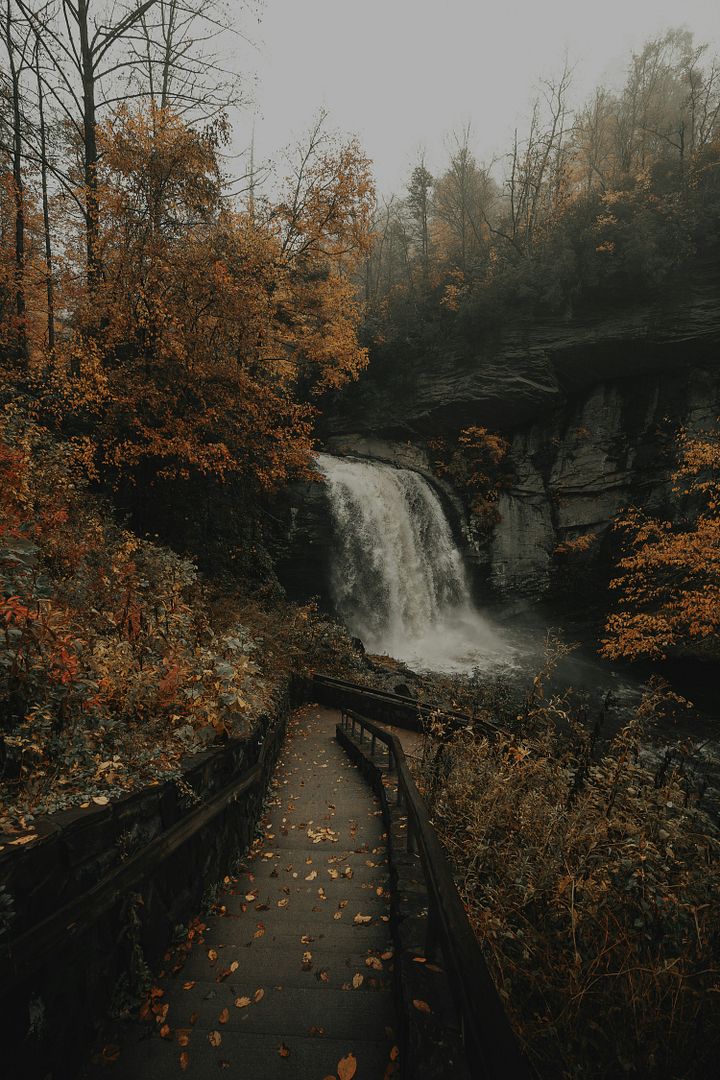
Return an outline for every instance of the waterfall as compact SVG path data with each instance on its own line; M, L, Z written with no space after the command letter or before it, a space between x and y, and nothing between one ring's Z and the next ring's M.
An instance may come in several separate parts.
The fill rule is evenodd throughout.
M467 671L489 659L496 659L506 651L498 634L473 606L466 572L441 503L435 491L418 472L378 462L318 454L317 467L326 479L335 528L331 573L331 589L337 612L351 632L361 638L369 652L391 655L419 668L447 671Z

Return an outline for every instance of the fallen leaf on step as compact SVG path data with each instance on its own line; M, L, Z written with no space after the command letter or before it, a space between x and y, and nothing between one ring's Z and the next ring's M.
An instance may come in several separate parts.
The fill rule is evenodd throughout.
M338 1062L337 1069L339 1080L351 1080L355 1075L357 1068L357 1059L350 1053Z
M428 1014L432 1012L432 1011L428 1003L421 999L413 999L413 1006L419 1011Z
M222 1037L219 1031L215 1030L208 1033L208 1040L212 1046L217 1048L222 1042Z

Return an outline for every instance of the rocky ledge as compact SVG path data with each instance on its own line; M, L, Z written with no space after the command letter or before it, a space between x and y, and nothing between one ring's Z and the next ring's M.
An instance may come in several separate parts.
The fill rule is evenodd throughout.
M325 423L328 435L360 434L412 440L451 431L470 424L482 424L497 430L510 431L563 407L571 399L601 383L702 366L715 367L720 359L720 266L702 266L659 296L627 307L562 319L538 320L529 325L511 325L462 353L451 347L414 371L401 393L374 393L370 413L363 389L381 383L372 367L361 377L359 388L341 396Z

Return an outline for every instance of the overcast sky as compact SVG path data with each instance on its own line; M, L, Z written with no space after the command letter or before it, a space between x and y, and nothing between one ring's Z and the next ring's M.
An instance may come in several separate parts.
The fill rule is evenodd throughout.
M320 106L327 107L334 127L358 136L373 162L380 192L400 190L421 148L425 149L430 170L443 164L445 139L451 131L472 123L474 151L483 161L507 150L514 126L521 126L539 78L559 72L566 49L574 68L575 97L581 101L598 82L620 82L628 55L648 38L672 26L684 25L720 52L720 0L497 0L493 4L476 0L254 0L260 7L251 10L240 0L228 0L238 8L238 25L253 41L255 47L239 50L237 59L255 76L254 107L236 118L237 144L244 145L254 116L256 157L275 157L283 147L306 130Z

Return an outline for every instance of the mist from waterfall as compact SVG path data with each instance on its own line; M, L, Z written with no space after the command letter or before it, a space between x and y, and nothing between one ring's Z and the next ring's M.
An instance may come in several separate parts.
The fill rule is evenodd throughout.
M497 631L474 607L465 568L438 495L419 473L379 462L319 454L316 466L326 479L335 528L335 544L332 557L331 586L337 613L352 633L361 638L368 652L393 656L418 669L463 672L497 662L508 655L508 648Z

